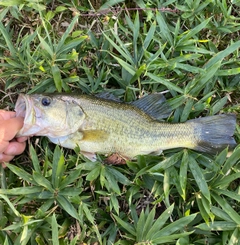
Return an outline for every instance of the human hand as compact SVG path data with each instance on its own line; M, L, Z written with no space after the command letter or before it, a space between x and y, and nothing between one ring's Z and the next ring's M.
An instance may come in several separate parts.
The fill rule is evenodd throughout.
M22 128L23 124L23 118L19 117L14 117L16 116L15 112L9 111L0 110L0 163L7 162L11 161L14 157L15 155L19 155L20 154L24 151L26 144L27 137L25 137L15 138L15 136L20 129Z

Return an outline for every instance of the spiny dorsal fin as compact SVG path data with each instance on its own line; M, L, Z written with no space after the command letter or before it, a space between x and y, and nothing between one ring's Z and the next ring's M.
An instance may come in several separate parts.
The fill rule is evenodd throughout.
M96 97L105 99L114 101L119 102L121 102L121 100L113 94L112 93L107 91L105 91L95 94Z
M151 94L143 97L138 100L131 102L131 104L137 107L153 118L159 120L165 118L166 118L170 115L172 111L170 107L167 103L165 97L161 94L157 93L159 94Z
M169 105L166 101L165 97L161 94L159 93L155 93L157 94L153 94L147 95L135 101L128 103L140 109L153 118L159 120L165 118L166 118L170 115L172 111ZM94 95L97 97L117 102L121 102L121 100L110 92L106 91Z

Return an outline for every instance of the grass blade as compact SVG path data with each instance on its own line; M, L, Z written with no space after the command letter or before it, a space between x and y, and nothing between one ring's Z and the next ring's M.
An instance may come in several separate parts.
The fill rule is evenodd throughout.
M119 224L127 231L131 234L136 237L136 232L132 225L124 221L114 214L113 215L113 216L116 220L118 224Z
M63 189L65 188L71 183L75 181L79 178L80 178L81 169L74 169L68 176L68 177L63 179L60 184L59 187L59 189Z
M138 53L138 42L137 42L139 35L140 31L139 33L140 25L139 14L137 11L136 14L134 22L133 37L133 43L134 59L134 63L137 64L138 64L139 60Z
M63 196L59 195L56 198L56 199L59 204L63 209L64 210L70 214L68 215L70 215L74 218L80 221L79 216L76 210L73 205L69 202L70 201Z
M112 57L115 58L118 63L127 71L133 76L136 74L135 68L131 65L123 60L119 58L118 57L111 54Z
M186 103L182 113L181 115L180 122L184 122L187 121L188 117L189 119L189 114L191 113L194 102L195 101L191 98L189 98Z
M56 64L51 67L53 78L56 88L58 92L62 92L63 83L62 80L61 76L61 72L58 66Z
M122 42L117 35L112 32L113 35L119 45L119 46L104 33L103 34L105 37L116 50L118 51L120 55L126 59L131 65L134 65L134 62L131 55L125 46Z
M62 53L66 51L63 49L62 48L66 40L69 36L70 32L72 31L74 26L78 20L79 16L77 16L79 15L75 16L66 30L62 36L55 49L56 56L57 56Z
M207 19L197 26L189 31L185 32L182 34L182 38L178 41L177 46L184 45L186 41L187 41L198 33L207 26L209 22L212 19L210 18L208 19Z
M156 22L154 21L151 25L151 26L144 40L143 45L143 50L147 50L148 47L153 39L156 29Z
M182 152L179 152L170 157L157 164L148 170L148 172L152 173L153 172L159 172L160 170L164 170L170 167L178 162L182 155Z
M38 37L40 41L42 48L42 49L46 50L48 54L49 54L52 59L54 55L53 47L48 44L40 35L38 32Z
M239 162L240 150L240 144L233 152L230 157L229 157L224 165L222 170L223 174L227 174L228 171L229 173L229 169L231 169L235 164Z
M8 48L11 54L11 56L15 57L16 55L16 50L13 44L12 43L11 39L12 41L12 39L9 34L8 32L1 22L0 23L0 31L4 38Z
M171 206L166 209L154 223L147 233L146 238L146 239L151 240L154 235L162 228L171 215L173 211L174 207L174 204L171 205Z
M162 236L158 238L152 240L153 244L167 244L172 243L177 239L182 238L188 236L193 233L193 231L191 232L185 232L177 234L170 235L168 236ZM177 244L179 243L174 243Z
M169 90L173 90L178 92L182 94L183 92L183 90L179 87L172 83L168 81L167 80L160 77L151 73L147 72L147 76L148 76L156 82L162 84L168 88Z
M238 41L232 44L222 51L221 51L211 58L204 66L204 68L208 69L209 68L215 64L222 61L225 57L229 55L235 51L240 48L240 41Z
M10 209L11 209L15 216L20 217L21 217L20 213L19 213L12 203L8 198L7 196L0 194L0 198L4 199L7 203L8 204Z
M35 150L32 145L31 143L30 148L30 155L34 168L36 172L41 173L40 164L38 158L38 157Z
M239 245L240 239L240 235L239 226L237 229L236 227L230 238L228 242L228 244L235 245Z
M229 76L236 75L240 74L240 68L234 68L230 69L218 70L217 75L218 76Z
M219 112L224 106L227 102L228 100L227 96L226 96L222 98L213 105L211 109L211 114L213 115Z
M188 162L188 153L186 149L183 154L183 156L181 162L179 176L179 180L181 189L183 194L182 195L183 200L187 199L186 198L186 194L187 178Z
M220 195L224 195L231 198L232 200L236 200L236 201L240 202L240 194L233 192L228 190L218 189L215 188L214 190L220 197Z
M56 146L54 152L53 156L52 171L52 184L55 189L60 187L59 186L59 185L62 179L63 174L65 169L65 160L62 152L59 146Z
M52 239L53 245L59 245L59 239L58 228L58 224L57 222L55 213L54 212L51 219L52 235Z
M20 195L26 195L24 196L40 192L42 192L43 188L39 186L30 186L28 187L18 187L10 189L0 189L0 194L9 195L17 196Z
M156 19L158 23L158 25L160 28L160 34L165 40L163 41L167 42L166 41L173 46L173 40L172 35L169 29L168 25L165 20L162 13L160 12L156 12Z
M191 94L193 96L197 96L205 86L215 75L217 71L221 65L222 60L219 61L215 63L211 66L206 68L204 73L196 77L194 81L188 89L186 89L186 93L189 94Z
M184 217L181 218L168 225L158 232L155 233L152 238L153 240L156 239L166 236L168 236L176 232L176 231L180 231L191 222L196 218L197 214L194 214Z
M191 172L192 173L195 180L200 190L205 197L208 201L210 204L211 202L211 197L209 189L202 171L199 166L195 160L192 156L189 156L189 165Z
M240 224L240 216L231 206L226 200L226 199L221 198L218 194L212 193L212 196L216 201L229 216L236 224Z
M144 232L146 227L145 227L147 223L145 217L146 216L150 217L154 214L153 213L152 211L148 216L148 211L149 211L147 207L146 212L145 214L143 209L142 212L141 210L140 216L138 220L138 223L134 226L136 226L136 235L137 239L135 240L140 241L142 241L144 238Z
M8 167L11 171L24 180L30 183L35 185L36 183L36 181L34 180L32 175L28 173L24 170L16 166L11 164L7 164Z
M50 182L44 177L40 174L36 172L33 172L33 178L37 183L39 185L44 187L51 192L54 193L54 190Z
M223 175L219 180L219 178L213 181L215 182L211 183L211 187L217 188L216 187L223 189L225 189L228 185L229 187L230 183L239 178L240 178L240 172L238 172L227 176Z
M198 228L202 230L211 231L227 231L235 229L237 226L238 225L234 222L222 221L214 221L214 222L209 224L209 225L205 223L203 224L197 225L196 228Z

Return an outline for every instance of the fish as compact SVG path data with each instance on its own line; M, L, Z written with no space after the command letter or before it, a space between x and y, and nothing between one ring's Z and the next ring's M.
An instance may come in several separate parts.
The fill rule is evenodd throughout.
M151 94L143 97L131 103L126 103L112 98L112 96L98 96L71 94L20 94L17 100L15 107L16 115L24 118L24 122L23 126L18 133L16 137L27 136L46 136L52 142L66 148L72 149L79 147L82 154L92 161L96 161L96 155L101 154L106 156L110 156L116 154L121 158L129 160L136 158L139 155L160 155L163 150L177 148L187 148L202 152L215 154L228 147L232 148L237 144L233 136L236 125L236 115L232 114L222 114L191 119L183 123L170 123L162 121L162 119L169 116L171 112L165 98L162 94Z

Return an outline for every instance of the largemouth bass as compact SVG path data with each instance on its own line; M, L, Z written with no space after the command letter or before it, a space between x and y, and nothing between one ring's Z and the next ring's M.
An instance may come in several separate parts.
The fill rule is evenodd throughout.
M184 123L178 123L174 124L161 122L159 119L165 113L163 104L164 100L162 95L158 94L154 94L146 96L131 104L98 97L85 95L55 94L44 94L26 95L20 94L15 107L16 115L24 117L24 127L19 131L18 136L47 136L51 142L72 149L79 145L82 154L93 161L96 157L96 153L108 155L117 154L126 159L132 159L138 155L155 154L160 154L164 149L179 148L188 148L203 152L214 153L219 152L228 146L232 147L236 145L233 135L236 124L236 117L232 114L224 114L195 119L190 120Z

